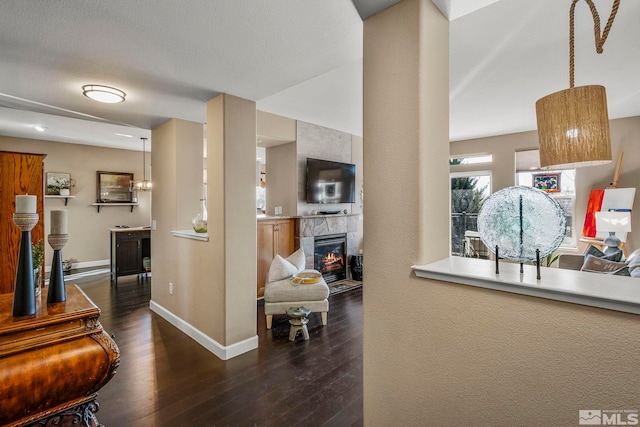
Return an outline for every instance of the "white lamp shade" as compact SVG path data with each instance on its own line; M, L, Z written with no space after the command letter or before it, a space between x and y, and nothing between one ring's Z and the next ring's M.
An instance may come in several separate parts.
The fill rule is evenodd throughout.
M631 232L631 212L596 212L596 230L599 232Z

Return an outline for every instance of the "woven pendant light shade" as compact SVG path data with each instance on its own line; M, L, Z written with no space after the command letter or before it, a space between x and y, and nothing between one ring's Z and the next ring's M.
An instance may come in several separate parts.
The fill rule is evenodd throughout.
M575 32L574 27L575 6L581 0L572 0L569 15L570 26L569 43L569 89L554 93L539 99L536 103L536 108L539 142L540 163L542 169L564 169L605 164L612 161L608 113L605 87L596 85L574 87ZM585 0L589 7L594 21L594 33L597 53L601 53L618 10L621 0L614 0L611 13L601 35L600 30L600 17L592 0Z
M608 114L605 87L596 85L574 87L551 94L540 99L536 102L536 108L540 153L540 161L542 169L561 169L601 165L612 161Z

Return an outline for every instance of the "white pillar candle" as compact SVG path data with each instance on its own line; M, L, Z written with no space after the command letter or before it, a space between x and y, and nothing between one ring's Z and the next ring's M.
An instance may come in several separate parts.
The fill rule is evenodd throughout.
M36 195L16 195L16 213L25 213L30 214L37 213L36 209L37 199Z
M61 209L59 210L52 210L50 215L51 223L51 234L56 235L61 235L68 234L68 211Z

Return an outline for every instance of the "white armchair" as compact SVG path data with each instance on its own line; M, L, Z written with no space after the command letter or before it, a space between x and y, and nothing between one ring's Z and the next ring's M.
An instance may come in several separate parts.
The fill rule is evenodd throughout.
M272 262L267 278L264 294L264 303L267 329L271 329L273 314L285 314L290 307L304 307L312 312L321 312L323 326L327 324L327 314L329 310L328 298L329 294L329 288L322 277L317 283L297 283L290 279L295 274L304 270L306 259L301 248L285 259L277 255Z

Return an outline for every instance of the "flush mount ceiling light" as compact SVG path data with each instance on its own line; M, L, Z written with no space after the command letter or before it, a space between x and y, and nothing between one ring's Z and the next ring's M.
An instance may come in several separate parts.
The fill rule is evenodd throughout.
M536 103L536 110L539 141L540 164L542 169L558 169L602 165L612 161L608 114L605 87L597 85L574 87L574 17L576 3L580 0L573 0L570 9L570 15L569 60L570 88L539 99ZM600 33L600 18L592 0L585 0L589 6L594 20L594 30L597 53L601 53L618 9L620 0L614 0L612 10L602 35Z
M95 85L85 85L82 87L84 95L94 100L105 103L117 103L124 102L126 95L124 92L118 89L111 87L99 85Z

